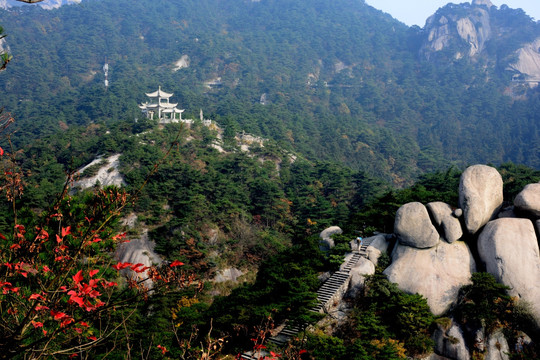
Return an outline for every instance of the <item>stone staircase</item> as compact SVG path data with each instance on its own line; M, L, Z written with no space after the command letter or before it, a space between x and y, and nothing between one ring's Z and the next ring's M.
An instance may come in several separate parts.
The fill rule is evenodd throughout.
M352 255L345 264L341 266L339 271L334 272L331 277L327 279L317 291L317 297L318 303L311 311L323 313L332 305L332 302L343 295L350 279L350 272L362 257L368 257L367 248L375 237L364 240L362 246L357 250L353 251ZM283 347L293 339L308 324L299 325L286 323L282 330L276 335L268 339L268 343L278 347ZM263 358L267 355L266 351L262 350L256 353L251 352L247 352L241 355L240 359L251 360L256 360Z

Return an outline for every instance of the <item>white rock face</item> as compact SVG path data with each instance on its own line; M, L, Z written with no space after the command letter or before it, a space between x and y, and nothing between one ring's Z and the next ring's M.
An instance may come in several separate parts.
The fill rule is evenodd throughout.
M104 159L104 163L98 171L97 174L91 177L80 179L74 182L73 187L83 189L94 187L98 182L102 187L112 185L120 186L125 185L125 183L122 176L118 170L119 164L119 158L121 154L116 154L105 159ZM98 164L103 160L102 158L98 158L78 171L79 174L83 174L86 169L93 165Z
M418 293L424 296L433 314L440 315L447 311L452 304L457 300L458 292L461 287L470 283L471 276L476 268L474 260L468 246L463 242L458 241L451 244L444 242L439 242L438 246L428 249L418 249L398 244L392 254L392 263L384 272L390 281L397 284L400 289L410 294Z
M456 324L452 324L448 330L446 331L439 326L432 336L435 343L435 350L438 354L450 359L463 360L469 360L470 356L469 351L466 345L462 330Z
M440 26L432 29L431 30L428 37L429 44L429 48L434 51L439 51L444 49L450 42L450 33L448 24L445 23Z
M479 44L478 35L475 26L469 18L463 18L458 20L456 25L458 33L462 39L468 42L470 46L469 52L469 56L474 56L479 50Z
M0 38L0 54L4 53L5 52L10 52L10 48L6 41L6 38L2 38L1 40ZM1 9L1 5L0 3L0 7Z
M58 8L63 5L75 4L81 2L81 0L45 0L41 2L31 5L19 2L15 0L0 0L0 8L7 9L12 7L29 6L39 6L47 10Z
M463 235L463 233L460 221L453 215L453 211L450 205L443 202L433 202L426 205L426 206L432 216L436 226L441 232L440 236L448 242L448 243L452 243L460 239Z
M540 326L540 252L533 224L530 220L515 218L501 218L488 223L480 235L478 241L478 251L481 259L486 265L486 270L493 275L501 283L510 287L509 295L519 298L529 304L536 321Z
M375 272L375 266L372 262L365 258L361 258L358 262L356 266L351 269L350 274L350 280L348 288L347 294L352 297L356 297L362 290L364 286L365 280L365 275L373 275Z
M439 241L440 236L431 221L427 210L425 206L418 202L413 202L401 206L396 213L394 226L394 230L401 244L421 249L435 246Z
M537 38L533 43L527 44L523 47L517 50L515 54L517 56L517 60L514 64L509 64L509 69L525 74L528 78L535 79L540 79L540 38Z
M229 269L225 269L217 271L215 278L212 281L218 283L230 281L235 282L239 279L238 278L244 274L241 270L234 268L227 268Z
M489 8L493 6L493 5L490 0L473 0L472 3L472 5L478 6L483 5L487 6Z
M463 209L465 226L469 233L474 234L483 226L496 215L502 204L503 200L503 184L502 177L495 168L484 165L475 165L466 169L461 176L459 190L459 207Z
M154 252L154 243L149 240L148 235L148 229L144 229L143 232L139 238L130 240L130 241L119 245L115 254L115 258L120 262L129 262L135 264L141 263L145 266L159 265L162 261L159 255ZM137 276L138 278L143 279L147 278L146 273L136 273L129 269L127 269L122 271L129 277ZM145 285L151 289L152 285L150 281Z
M342 234L342 231L343 232L341 228L337 226L331 226L320 233L321 243L320 247L325 249L329 249L334 247L334 241L331 237L332 235L337 234Z
M368 256L368 258L376 267L378 263L378 260L382 254L387 252L389 244L384 235L376 235L373 239L370 244L366 249ZM370 239L368 238L366 241Z
M175 66L173 70L175 72L183 68L188 68L190 65L190 59L188 55L183 55L175 64Z
M508 360L510 351L508 343L504 335L500 329L488 337L487 346L487 351L484 360Z
M537 217L540 217L540 183L526 185L524 189L517 195L514 201L514 205L519 211L523 211Z
M483 51L486 43L490 38L492 33L491 28L489 11L485 8L481 7L476 7L468 11L466 15L448 14L446 16L432 15L426 22L425 29L429 31L427 38L420 51L421 55L429 59L432 53L440 51L459 42L463 41L469 44L468 56L473 57ZM491 8L492 4L488 0L475 2L474 5L485 5ZM464 53L456 52L453 57L458 59L463 57Z

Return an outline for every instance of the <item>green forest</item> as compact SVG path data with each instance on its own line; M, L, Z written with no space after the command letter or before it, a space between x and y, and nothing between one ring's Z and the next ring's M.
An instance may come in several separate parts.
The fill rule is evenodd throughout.
M491 41L484 58L475 61L444 59L444 52L431 61L419 60L419 50L426 35L418 27L409 28L361 1L239 1L221 2L213 0L189 1L173 4L163 1L104 1L86 2L49 11L30 6L17 10L0 12L0 23L10 31L6 40L13 55L9 72L2 73L3 106L19 118L17 144L23 145L38 137L50 135L67 127L102 121L132 120L140 116L136 104L146 100L143 94L161 86L172 93L188 115L198 113L200 109L223 126L273 139L282 147L302 154L311 160L338 162L402 186L409 183L423 172L445 169L449 163L462 166L478 162L499 164L510 161L538 168L538 92L534 89L520 89L527 94L518 101L504 94L513 74L504 69L514 51L539 34L538 25L522 11L502 7L491 11L492 27L502 34ZM102 68L106 61L110 66L110 87L105 91ZM189 67L173 71L174 65L184 54L189 57ZM208 87L205 83L219 78L217 85ZM258 101L264 93L267 99L264 106ZM455 6L441 11L456 12Z

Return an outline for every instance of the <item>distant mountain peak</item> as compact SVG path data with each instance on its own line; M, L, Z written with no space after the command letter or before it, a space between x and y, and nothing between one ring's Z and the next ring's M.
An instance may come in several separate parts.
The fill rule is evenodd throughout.
M493 6L494 6L491 2L490 0L473 0L472 3L472 5L477 6L485 5L486 6L489 8Z
M45 0L35 4L41 7L48 10L58 8L63 5L76 3L80 3L82 0ZM6 9L17 6L22 6L26 4L19 2L15 0L0 0L0 9Z

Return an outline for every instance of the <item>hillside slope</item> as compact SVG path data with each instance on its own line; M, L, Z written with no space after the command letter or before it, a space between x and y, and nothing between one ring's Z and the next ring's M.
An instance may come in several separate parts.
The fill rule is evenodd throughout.
M506 70L501 60L491 67L466 55L456 60L453 46L440 50L435 59L418 56L425 45L426 30L408 27L362 2L347 0L332 2L326 0L306 1L185 1L180 4L163 1L102 0L86 2L49 11L31 8L0 12L0 21L9 34L7 41L14 56L9 72L1 73L2 104L18 118L20 126L16 141L21 144L73 125L140 117L137 103L145 100L144 94L160 85L175 95L187 113L197 113L201 107L223 126L275 139L283 147L297 151L309 158L336 161L386 178L401 186L422 172L445 167L451 162L461 166L474 162L499 163L510 160L539 168L538 91L524 86L510 87L514 72ZM523 14L507 8L490 8L491 21L504 21L510 31L503 41L482 43L483 48L497 54L497 59L508 59L540 33L538 26ZM445 7L441 11L453 13L457 18L480 7L463 4ZM109 63L109 89L104 88L102 66Z

